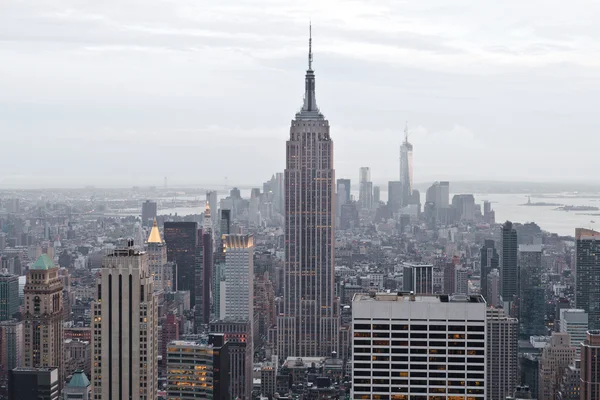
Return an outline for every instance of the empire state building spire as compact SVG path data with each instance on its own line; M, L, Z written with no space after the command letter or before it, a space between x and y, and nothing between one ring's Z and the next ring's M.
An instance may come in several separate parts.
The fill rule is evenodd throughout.
M309 42L308 65L308 70L306 71L305 82L305 91L303 107L296 117L309 119L316 118L321 119L325 117L320 113L316 103L315 86L315 75L312 66L313 59L312 46L312 25L309 25Z

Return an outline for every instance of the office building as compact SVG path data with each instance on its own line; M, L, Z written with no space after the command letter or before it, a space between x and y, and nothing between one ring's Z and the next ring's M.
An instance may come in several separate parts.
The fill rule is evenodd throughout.
M459 194L453 196L452 202L452 206L456 211L456 215L458 220L463 221L474 221L476 209L474 196L471 194Z
M169 292L173 291L173 264L167 261L167 247L165 243L162 239L155 218L151 231L147 240L146 250L148 255L148 259L149 267L153 277L155 290L159 290L165 292Z
M589 318L589 330L600 330L600 286L597 281L597 277L600 276L600 232L581 228L577 228L575 233L576 239L576 264L575 271L576 275L575 284L575 296L576 308L585 310L588 314Z
M519 245L520 294L519 299L519 310L520 334L522 339L527 339L531 336L545 335L549 332L545 325L545 291L542 281L543 270L542 269L542 245Z
M206 194L206 199L207 209L211 210L210 219L210 226L213 233L218 226L219 215L218 210L218 195L216 191L207 191Z
M561 379L559 388L559 392L555 396L557 400L580 400L581 373L580 368L580 359L575 359L574 363L568 366L565 370Z
M15 313L17 313L19 309L19 284L17 275L3 274L0 277L0 321L4 321L12 319Z
M92 398L91 383L84 371L80 370L74 373L71 378L69 382L65 387L62 392L63 396L63 400L91 400Z
M195 330L200 333L201 326L206 324L210 321L211 307L211 301L213 284L212 280L213 272L213 257L214 241L213 236L211 210L207 203L204 215L204 222L202 230L198 233L199 243L196 249L197 254L195 264L195 294L196 298L195 305Z
M359 170L359 204L361 209L365 209L370 210L373 206L373 184L371 180L370 171L370 167L361 167Z
M413 145L408 142L408 127L406 125L404 141L400 147L400 181L402 185L402 206L406 206L411 203L411 199L413 186Z
M401 209L403 205L402 194L403 187L401 181L388 181L388 205L391 209L392 212L396 212Z
M176 275L175 280L176 286L175 291L189 291L191 306L195 306L195 272L198 241L198 228L196 222L164 222L164 238L167 245L167 260L176 264Z
M575 348L578 356L580 355L581 343L585 341L589 327L588 321L588 315L583 309L562 309L560 312L560 332L567 333L570 335L571 342L571 346Z
M380 204L381 199L380 196L380 190L381 190L380 186L374 186L373 189L373 208L376 209Z
M519 285L518 254L517 233L510 221L506 221L501 228L500 235L499 258L501 282L501 294L504 305L504 309L508 311L509 315L516 317L515 301L519 293Z
M539 370L539 381L538 398L542 400L546 399L553 400L555 394L559 392L561 380L565 369L574 362L576 354L575 348L571 346L569 334L565 333L559 333L553 332L549 342L544 348L540 359Z
M405 294L378 293L366 295L357 294L353 299L352 308L353 340L352 351L354 358L352 366L353 389L352 398L425 398L448 399L463 398L486 399L486 304L482 296L424 296Z
M168 344L173 341L179 340L180 336L179 327L180 321L177 314L173 313L169 313L159 327L160 337L160 343L161 363L160 370L161 376L166 376L167 372L167 361L168 359L167 354Z
M351 201L351 179L338 179L336 183L336 217L339 218L341 217L341 210L343 205Z
M494 241L489 239L484 241L484 245L480 251L480 261L481 269L480 273L481 279L481 293L489 304L491 300L488 296L487 275L494 269L499 269L499 256L496 250Z
M345 204L341 207L340 226L340 230L346 230L356 228L359 226L359 218L357 206L355 200Z
M456 266L454 270L455 277L454 280L454 290L452 294L458 294L469 295L469 270L461 266Z
M581 344L581 361L580 368L581 372L580 387L580 400L596 400L600 398L600 378L599 374L600 368L600 331L596 330L592 330L587 332L585 341Z
M229 359L229 391L231 398L238 398L244 400L251 400L253 383L253 358L254 354L252 336L252 326L250 321L240 321L225 319L226 320L212 321L209 325L209 330L210 334L222 334L225 342L227 343Z
M228 359L223 350L224 342L220 345L208 344L202 344L191 341L174 341L169 343L167 351L168 356L167 398L181 400L212 399L229 399L228 388Z
M301 357L327 355L338 350L339 314L334 289L334 223L335 172L333 166L333 142L330 135L329 123L317 107L315 95L315 76L312 66L312 50L309 48L309 67L306 73L304 105L292 122L287 145L285 179L286 206L285 215L285 251L283 308L278 321L277 355L282 359L292 356Z
M23 365L24 339L24 325L22 321L12 320L0 322L0 383L6 382L8 378L8 371Z
M8 390L8 399L13 400L59 400L59 371L57 368L47 367L31 368L33 367L20 367L9 371Z
M127 247L117 249L108 253L103 259L101 272L97 280L97 290L96 301L92 303L92 346L93 352L92 387L95 400L114 399L125 399L156 400L158 385L158 312L153 279L148 264L147 254L134 248L131 240Z
M491 400L503 400L513 393L519 381L518 335L519 323L517 319L506 316L502 309L488 308L487 313L487 394L486 399Z
M153 221L157 218L157 203L147 200L142 204L142 225L147 227L151 226Z
M223 235L232 233L231 230L231 210L225 209L221 209L220 212L221 215L220 220L220 234Z
M24 362L22 366L32 368L49 367L58 368L58 381L61 386L64 378L63 361L63 322L64 318L63 301L63 285L58 273L59 269L48 255L42 254L31 267L27 275L27 282L24 289Z
M433 265L429 264L411 263L403 263L403 290L408 292L412 291L415 294L423 295L424 294L433 294Z
M220 296L225 301L221 303L221 309L220 316L224 318L253 321L254 279L254 264L253 260L254 252L254 237L251 235L227 235L223 237L225 257L225 263L224 274L225 280L221 283Z
M500 273L498 269L493 269L488 275L486 281L486 290L487 294L486 296L486 300L489 306L496 307L502 307L501 295L500 290Z

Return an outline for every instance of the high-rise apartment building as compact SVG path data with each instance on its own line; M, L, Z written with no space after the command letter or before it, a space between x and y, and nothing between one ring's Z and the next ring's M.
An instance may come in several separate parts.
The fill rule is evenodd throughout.
M576 354L575 348L571 346L569 333L559 333L553 332L550 340L542 352L539 369L539 383L538 398L541 400L556 400L555 396L559 391L563 374L566 368L574 362Z
M157 215L157 203L147 200L142 204L142 222L143 226L151 226L152 222L156 219Z
M198 233L199 242L197 248L197 252L195 270L195 294L196 298L195 305L195 328L198 333L202 325L209 324L211 311L211 303L213 284L212 280L213 272L213 254L214 244L212 224L211 210L207 203L206 209L204 215L204 222L202 230Z
M92 389L95 400L112 399L123 399L156 400L158 387L158 311L157 302L154 292L154 282L148 264L147 254L134 248L131 240L127 246L113 251L104 256L100 275L97 280L97 290L96 301L92 303Z
M600 331L596 330L592 330L587 332L585 341L581 344L581 361L580 368L581 372L580 387L580 400L595 400L600 398Z
M508 311L509 315L516 316L514 307L516 298L519 294L519 285L518 254L517 232L509 220L501 227L500 236L499 258L501 281L501 293L504 304L504 309Z
M3 274L0 277L0 321L5 321L13 318L14 314L18 312L19 308L18 277L17 275Z
M173 291L173 264L167 261L167 247L162 239L155 218L151 231L147 240L147 244L146 249L148 256L149 267L153 277L155 290L161 290L164 292L169 292Z
M196 261L198 241L198 228L196 222L164 222L164 238L167 245L167 260L176 264L176 276L175 278L177 291L189 291L191 306L195 306L195 277Z
M58 368L54 367L41 367L37 368L27 367L20 367L9 371L8 390L8 398L17 400L59 400L60 390L60 381Z
M576 275L575 296L576 308L585 310L588 314L589 318L589 330L600 330L600 285L597 281L597 277L600 276L600 232L582 228L578 228L575 233L576 239L576 264L575 271Z
M519 310L520 332L521 338L527 339L531 336L542 335L546 335L548 330L545 326L545 289L542 283L542 245L519 245L519 263L520 283Z
M496 250L494 240L485 240L484 245L480 251L480 258L481 272L480 270L481 293L485 298L489 305L490 299L488 295L487 277L490 272L494 269L499 269L499 256Z
M309 67L306 73L304 105L291 123L290 136L286 144L285 195L286 199L285 226L284 306L278 322L278 356L282 359L289 357L329 356L332 352L338 350L339 314L334 291L334 276L335 172L333 166L333 142L330 135L329 123L318 109L315 96L315 76L312 66L312 50L309 48Z
M517 319L506 316L502 309L488 308L487 313L487 390L486 400L503 400L508 396L512 395L519 381L518 334L519 324Z
M578 356L579 356L581 348L580 346L583 341L585 341L589 327L589 322L588 315L583 309L562 309L560 312L560 320L559 324L560 328L560 332L567 333L570 335L571 341L571 346L575 348Z
M32 368L49 367L58 368L58 381L61 386L64 378L63 347L64 336L63 331L64 314L63 305L63 285L58 273L59 269L48 255L42 254L31 267L27 275L27 280L24 290L24 362L22 366Z
M378 293L367 295L355 294L352 305L353 342L352 351L354 359L352 364L353 398L384 399L400 398L473 399L485 399L486 388L486 304L482 296L418 296L407 294Z
M413 185L413 146L408 141L408 126L406 126L404 141L400 147L400 181L402 185L402 206L408 205L411 201Z
M454 272L455 277L454 278L454 290L452 294L458 294L469 295L469 271L467 268L460 266L456 266Z

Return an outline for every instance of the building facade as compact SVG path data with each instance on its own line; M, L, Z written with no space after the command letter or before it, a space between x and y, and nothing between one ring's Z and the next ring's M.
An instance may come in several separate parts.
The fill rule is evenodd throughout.
M92 357L93 361L92 376L92 389L95 400L112 399L125 399L156 400L158 385L158 315L157 302L154 292L154 281L148 265L147 254L134 248L131 240L128 247L117 249L104 256L100 275L97 280L97 292L96 301L92 303Z
M519 280L518 257L518 250L517 233L513 226L512 222L508 221L502 225L500 232L500 241L499 258L501 282L501 293L504 304L504 309L508 311L509 315L516 316L514 307L516 298L519 296Z
M588 314L583 309L562 309L560 312L560 320L559 324L561 332L570 334L571 344L576 350L578 356L580 355L581 345L586 339L589 326Z
M13 318L14 314L18 312L19 308L19 284L17 275L4 274L0 276L0 321L5 321Z
M502 309L488 308L487 313L487 392L486 400L503 400L512 394L519 383L518 333L519 325L517 319L506 316Z
M486 304L482 296L418 296L407 294L378 293L367 295L355 295L352 306L353 342L352 347L353 360L352 365L353 388L352 398L359 399L425 398L448 399L466 398L475 399L486 399Z
M142 205L142 222L143 226L151 226L152 222L156 219L157 215L157 203L149 200L146 200Z
M589 229L578 228L575 233L576 239L576 263L575 296L576 308L585 310L588 314L589 318L589 330L600 330L600 286L596 281L596 277L600 276L600 233Z
M14 368L9 372L8 389L8 398L17 400L59 400L60 389L59 388L59 372L58 368L46 367L33 368L29 367Z
M556 395L560 390L560 385L565 369L574 362L576 354L575 348L571 346L569 334L563 333L559 333L553 332L549 342L544 348L540 359L539 370L539 381L538 398L541 400L554 400Z
M167 261L175 263L176 276L175 277L176 291L190 291L190 301L192 308L195 304L195 274L198 239L198 227L196 222L164 222L164 238L167 245Z
M167 247L165 243L162 239L159 231L156 219L155 218L151 231L147 240L146 250L148 257L149 267L153 277L155 290L159 290L165 292L169 292L173 291L173 264L167 261Z
M545 326L545 289L542 283L542 277L543 273L542 264L542 245L519 245L519 263L520 283L519 308L520 334L522 339L529 339L530 336L542 335L546 335L548 330Z
M63 331L64 314L63 305L63 285L58 273L58 268L49 256L43 253L31 267L27 275L27 282L24 289L24 304L25 308L24 321L24 367L34 368L47 367L58 368L58 381L61 386L64 378L63 347L64 336Z
M326 355L338 350L339 314L334 291L334 274L335 174L333 160L333 142L330 135L329 123L318 109L315 96L315 76L312 66L312 51L309 49L309 67L306 73L304 105L291 124L289 140L286 145L287 150L285 176L285 227L284 306L278 322L278 348L277 353L280 358Z
M406 125L404 141L400 147L400 180L402 187L402 206L407 206L411 201L413 185L413 145L408 142L408 127Z
M600 368L600 331L596 330L587 331L586 339L581 345L581 363L580 368L581 372L580 391L580 400L592 400L600 398L600 378L599 374Z

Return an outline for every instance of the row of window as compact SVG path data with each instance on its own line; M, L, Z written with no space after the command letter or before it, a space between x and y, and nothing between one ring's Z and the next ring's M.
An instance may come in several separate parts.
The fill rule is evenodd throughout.
M415 340L407 341L399 341L391 340L391 346L401 346L422 347L453 347L484 348L485 346L485 341L413 341ZM370 346L371 344L374 346L390 346L390 340L374 340L372 341L368 339L354 339L354 346Z
M485 359L474 359L478 361L467 361L471 364L464 365L464 359L462 364L451 364L447 365L443 364L416 364L410 365L410 370L431 370L447 371L445 370L454 371L484 371L485 364ZM354 369L354 375L358 375L359 369L365 369L372 370L370 369L393 370L408 370L409 368L408 364L386 364L354 363L353 367ZM401 377L402 372L395 371L391 371L392 375L396 374Z
M462 332L466 331L471 332L485 332L485 326L483 325L431 325L388 324L368 324L354 323L354 330L371 330L394 331L437 331Z
M390 381L389 379L372 379L354 378L354 385L389 385L390 383L393 385L410 385L411 387L416 386L456 386L483 387L485 383L481 380L472 381L456 380L452 380L412 379L398 380L394 379Z
M447 372L441 372L437 371L433 372L432 371L428 372L412 371L408 372L402 371L404 372L393 372L391 377L401 376L399 377L424 378L450 378L464 380L465 376L465 371ZM390 371L354 371L354 377L370 377L371 375L374 377L390 377ZM471 379L480 380L484 379L484 373L474 373L468 372L466 375L467 379ZM392 383L397 380L392 379ZM375 378L374 381L380 378Z
M428 362L459 363L464 363L465 361L465 357L442 357L412 356L410 358L410 362ZM378 356L362 355L358 355L354 355L354 361L381 361L385 362L394 361L409 361L409 356ZM467 357L466 360L468 362L484 363L485 358L479 358Z
M469 334L465 335L464 333L429 333L410 332L410 336L408 332L354 332L354 337L359 338L396 338L427 339L463 339L485 340L485 334Z

